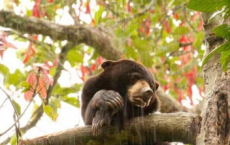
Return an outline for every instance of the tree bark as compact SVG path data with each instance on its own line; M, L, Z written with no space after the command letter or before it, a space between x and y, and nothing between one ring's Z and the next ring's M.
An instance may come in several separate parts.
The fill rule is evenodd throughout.
M189 113L172 113L170 114L153 114L148 116L135 118L125 123L125 127L123 131L119 132L119 129L116 127L107 127L100 130L98 136L92 136L91 126L79 127L62 132L57 133L44 136L29 140L21 140L18 145L64 145L71 144L82 145L91 144L98 145L107 144L112 145L130 143L139 144L170 141L168 142L182 142L187 143L194 144L196 139L197 134L200 130L200 125L201 119L199 116Z
M45 20L39 19L32 17L21 17L10 11L6 11L2 10L1 12L0 10L0 25L6 27L14 29L23 33L34 34L42 34L42 35L51 37L54 40L66 40L71 41L75 43L84 43L95 48L95 49L99 54L105 58L113 60L121 58L121 52L116 49L115 48L112 43L112 37L106 34L106 32L100 28L96 28L83 25L66 26L53 23Z
M206 92L206 100L202 112L202 123L201 132L198 137L196 144L201 145L222 145L229 144L229 118L230 110L229 112L230 106L229 108L230 100L230 71L224 72L222 71L220 63L220 54L216 54L211 58L203 68ZM224 40L222 38L216 37L212 31L215 27L219 25L224 23L224 17L219 15L212 17L213 13L203 13L204 29L207 49L205 55L209 54L212 50L216 48L221 44L223 44Z
M160 104L160 112L165 113L180 112L180 111L187 112L192 112L192 110L190 110L187 108L183 106L171 96L165 93L162 89L163 88L159 88L156 93L161 103Z

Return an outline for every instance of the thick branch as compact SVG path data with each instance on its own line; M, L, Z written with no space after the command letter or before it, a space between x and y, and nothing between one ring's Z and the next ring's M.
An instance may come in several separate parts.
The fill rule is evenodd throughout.
M159 98L161 103L160 112L165 113L177 112L181 111L188 112L190 111L185 107L183 106L171 96L167 94L160 88L159 88L156 93L157 93L158 98Z
M74 42L79 44L80 43L84 43L95 48L96 51L102 56L108 59L114 60L117 59L121 58L121 52L115 49L111 42L111 38L107 35L105 34L103 30L99 28L95 28L81 25L67 26L57 24L44 20L39 19L32 17L21 17L10 11L0 11L0 25L2 26L11 28L19 31L23 33L34 34L41 34L46 36L50 36L52 39L57 40L66 40Z
M200 117L189 113L173 113L169 114L155 114L144 117L139 117L132 120L128 122L126 122L124 130L119 133L118 128L114 127L110 127L106 128L100 130L98 136L92 136L91 130L90 126L83 127L79 127L62 132L57 133L29 140L24 140L20 141L19 145L32 145L36 144L40 145L48 145L71 144L83 145L88 144L111 144L109 145L118 144L124 144L128 142L135 144L140 144L158 142L168 141L170 142L174 141L187 143L194 144L196 136L199 131L200 127L200 121L201 121Z

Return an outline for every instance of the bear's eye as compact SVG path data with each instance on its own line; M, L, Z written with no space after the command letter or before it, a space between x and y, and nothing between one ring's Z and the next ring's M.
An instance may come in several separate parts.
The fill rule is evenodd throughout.
M141 79L141 74L139 73L132 73L131 76L131 81L133 82L137 80Z

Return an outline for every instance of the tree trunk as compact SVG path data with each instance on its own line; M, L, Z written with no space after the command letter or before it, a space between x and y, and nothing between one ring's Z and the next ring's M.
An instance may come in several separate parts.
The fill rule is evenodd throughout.
M202 114L202 119L201 132L198 136L196 144L199 145L222 145L229 144L229 118L230 110L229 112L230 96L230 71L224 72L222 71L220 63L220 55L216 54L211 58L203 68L206 92L206 100L203 107ZM204 29L205 33L206 45L207 46L206 55L210 53L214 49L224 42L223 38L216 37L212 31L215 27L219 25L224 23L224 17L218 15L212 18L212 13L203 13Z
M189 113L172 113L168 114L155 114L143 117L138 117L130 121L125 123L124 130L120 132L117 127L109 127L99 130L99 136L92 136L91 126L79 127L62 132L57 133L29 140L21 140L19 145L64 145L76 144L77 145L84 145L88 144L99 145L107 144L111 145L124 144L128 142L135 144L140 144L169 141L170 142L182 142L187 143L194 144L196 139L197 134L200 130L200 125L201 119L199 116Z

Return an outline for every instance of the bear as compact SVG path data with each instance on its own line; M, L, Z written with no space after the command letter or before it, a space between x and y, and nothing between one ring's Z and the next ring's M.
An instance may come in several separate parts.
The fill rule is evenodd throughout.
M118 125L122 127L124 122L135 117L144 116L154 112L158 111L159 107L159 100L155 93L159 86L158 82L154 80L152 73L146 67L141 64L131 60L125 59L121 59L123 60L113 61L109 60L104 62L101 66L104 69L101 73L88 79L85 83L83 87L81 98L81 112L85 125L92 125L92 132L95 137L98 133L98 130L104 126L114 125Z

